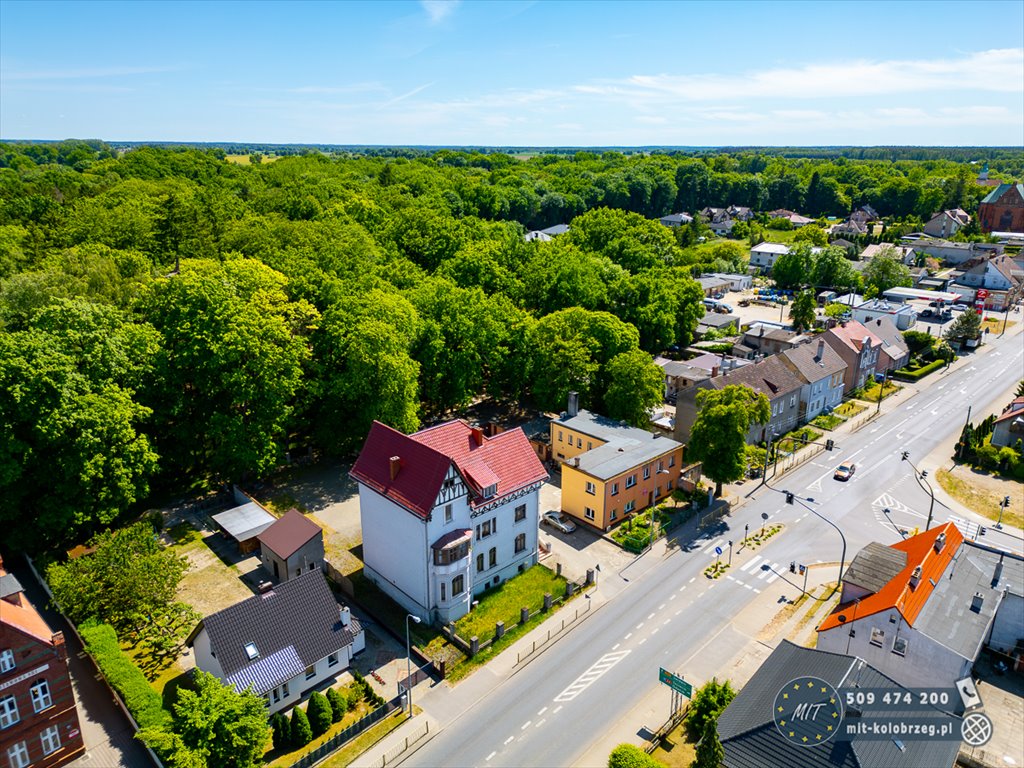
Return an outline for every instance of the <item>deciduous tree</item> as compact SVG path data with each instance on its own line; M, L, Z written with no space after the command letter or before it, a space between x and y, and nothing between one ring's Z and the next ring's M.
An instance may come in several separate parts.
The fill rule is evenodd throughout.
M789 316L796 329L801 332L814 326L816 317L816 302L813 291L809 290L805 290L798 293L795 297L790 307Z
M755 424L768 422L770 418L770 404L766 396L742 385L728 385L721 390L705 389L696 394L697 417L692 427L688 446L692 458L702 461L704 474L716 482L715 495L720 497L723 482L732 482L741 478L746 468L745 457L746 436L750 428Z
M664 390L664 371L651 360L649 355L640 350L633 350L616 356L607 363L606 373L609 384L604 399L606 415L614 419L625 421L637 427L648 428L651 409L663 402Z
M909 268L903 264L895 250L891 247L884 247L866 265L863 272L864 286L873 288L878 296L893 287L907 287L913 284Z

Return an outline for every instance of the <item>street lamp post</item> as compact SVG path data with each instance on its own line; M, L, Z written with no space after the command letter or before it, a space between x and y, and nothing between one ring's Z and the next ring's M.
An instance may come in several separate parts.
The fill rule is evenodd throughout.
M934 490L927 478L927 471L921 471L917 469L909 459L909 451L902 451L901 460L906 461L911 466L914 471L915 479L922 490L927 490L930 496L930 502L929 511L926 524L926 531L928 531L932 522L935 500ZM924 486L920 485L924 480Z
M843 532L835 523L824 516L811 506L805 503L801 497L791 494L787 491L781 491L781 493L793 496L794 500L799 502L804 508L811 512L834 528L840 536L842 544L842 549L838 579L838 583L841 587L847 545Z
M406 627L407 653L407 673L406 688L409 701L409 716L412 717L413 713L412 685L411 668L411 645L409 620L411 619L417 624L421 623L421 619L417 616L412 614L407 614L405 623Z

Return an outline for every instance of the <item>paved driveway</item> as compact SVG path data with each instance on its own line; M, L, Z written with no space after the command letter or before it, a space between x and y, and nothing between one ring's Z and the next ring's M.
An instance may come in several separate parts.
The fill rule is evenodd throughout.
M98 680L95 666L85 654L77 637L59 614L48 607L48 597L28 567L19 559L12 558L8 565L24 588L27 596L53 630L64 632L69 658L69 668L86 750L86 754L70 764L76 768L144 768L153 764L141 743L134 739L131 725L116 704L105 685Z

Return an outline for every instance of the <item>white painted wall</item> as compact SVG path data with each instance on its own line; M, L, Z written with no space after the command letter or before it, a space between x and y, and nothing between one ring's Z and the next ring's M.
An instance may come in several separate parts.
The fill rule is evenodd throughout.
M223 680L224 677L220 663L213 655L208 633L204 626L197 635L193 643L194 655L196 666L202 670L214 675L219 679Z
M923 635L905 622L897 612L891 611L870 616L818 633L817 649L857 656L905 687L955 687L955 682L969 674L973 662ZM906 655L902 656L891 652L898 631L899 637L908 639ZM872 627L885 632L881 648L871 643ZM856 635L850 639L849 632L852 625ZM896 623L890 623L890 614L898 618Z
M363 484L359 484L360 513L363 541L363 556L366 576L393 599L410 612L425 617L429 603L427 559L430 550L426 527L421 519Z

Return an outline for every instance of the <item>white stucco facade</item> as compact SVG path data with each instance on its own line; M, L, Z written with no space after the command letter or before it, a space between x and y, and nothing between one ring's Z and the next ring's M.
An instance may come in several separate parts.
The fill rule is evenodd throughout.
M411 613L434 624L454 621L469 612L473 596L510 578L537 563L540 482L489 502L482 500L471 506L469 492L456 467L452 463L430 514L424 519L361 482L359 488L365 575L394 600Z

